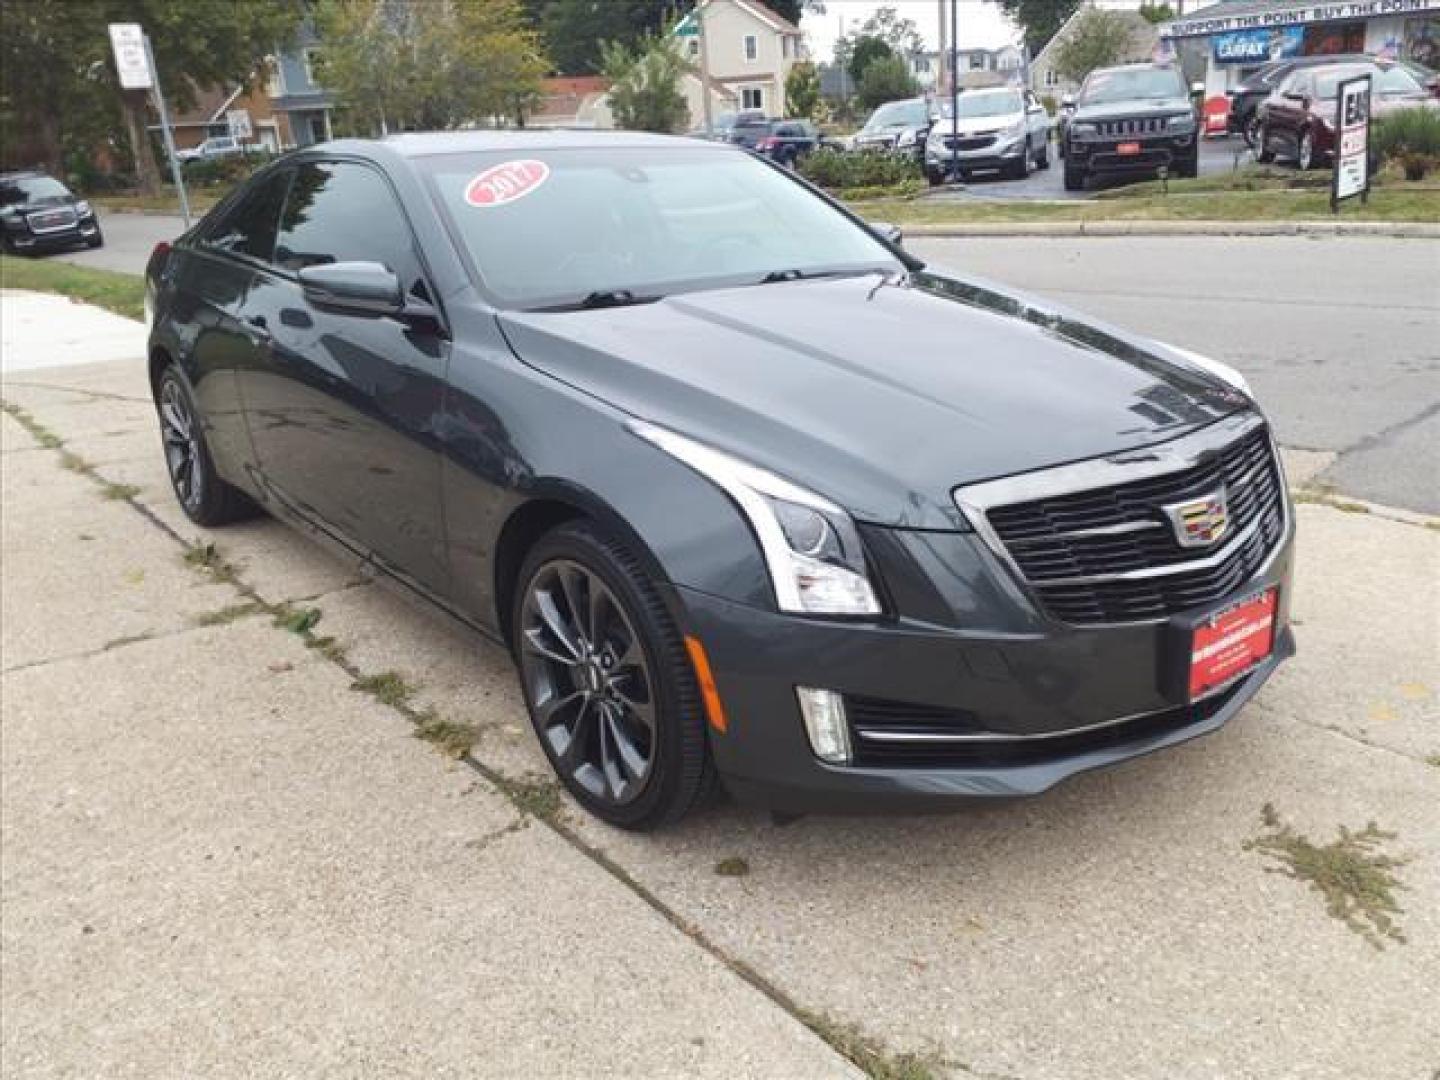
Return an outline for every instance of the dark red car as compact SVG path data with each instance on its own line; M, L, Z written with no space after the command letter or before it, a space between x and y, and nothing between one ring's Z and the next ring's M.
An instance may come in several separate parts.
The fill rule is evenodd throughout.
M1256 155L1259 162L1268 163L1279 157L1294 161L1301 170L1326 165L1332 154L1340 83L1365 73L1372 76L1371 115L1378 118L1396 110L1411 107L1440 108L1440 102L1403 65L1380 62L1351 62L1299 69L1286 76L1259 108L1260 129Z

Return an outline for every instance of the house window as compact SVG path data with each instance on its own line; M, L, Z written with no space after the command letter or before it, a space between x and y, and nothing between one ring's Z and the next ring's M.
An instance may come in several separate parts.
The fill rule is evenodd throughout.
M922 56L915 56L912 61L913 71L917 74L922 74L929 73L931 69L929 58Z
M691 58L699 56L699 43L697 38L691 37L688 41L688 53Z
M746 109L764 109L764 102L763 87L753 86L748 86L741 89L741 108Z
M986 54L981 52L971 53L969 60L969 66L970 70L984 70L986 67Z
M285 86L281 64L279 58L275 56L270 56L265 59L266 71L266 92L269 97L279 97L285 95Z
M782 36L782 57L786 59L790 58L791 54L791 40L789 36Z
M752 35L746 35L744 39L744 51L746 62L754 62L758 57L758 40L756 36Z
M1044 75L1044 85L1047 87L1053 87L1058 85L1058 78L1054 69L1046 69Z
M307 79L311 86L320 86L323 73L323 49L313 46L305 49L303 53L304 68Z

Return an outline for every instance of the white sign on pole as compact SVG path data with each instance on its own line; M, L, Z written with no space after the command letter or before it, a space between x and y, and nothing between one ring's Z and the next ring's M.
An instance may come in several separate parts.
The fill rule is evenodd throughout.
M245 109L234 109L228 111L226 115L230 136L238 141L252 140L254 136L250 113Z
M1366 75L1340 83L1336 132L1335 174L1332 201L1337 204L1341 200L1366 193L1369 185L1369 140L1368 136L1371 82L1370 76Z
M150 89L153 85L153 77L147 54L143 31L139 24L109 24L109 30L120 86L124 89Z

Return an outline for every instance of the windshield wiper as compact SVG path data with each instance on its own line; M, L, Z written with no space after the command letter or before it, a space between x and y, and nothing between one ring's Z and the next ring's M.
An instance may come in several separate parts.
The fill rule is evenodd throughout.
M529 309L533 311L548 312L575 311L638 305L652 303L662 299L662 295L638 295L627 289L594 290L579 300Z
M773 270L759 279L755 284L768 284L807 279L833 278L857 276L867 276L871 274L884 274L888 272L879 268L837 270L805 270L797 268Z

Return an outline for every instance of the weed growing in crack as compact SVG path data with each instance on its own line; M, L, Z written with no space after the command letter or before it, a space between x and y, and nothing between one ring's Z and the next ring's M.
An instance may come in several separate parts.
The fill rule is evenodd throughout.
M102 498L112 501L128 501L133 499L139 494L141 489L137 485L118 483L101 479L100 484Z
M447 719L441 715L432 707L425 710L415 717L415 737L430 743L448 756L458 759L466 754L474 744L477 736L476 729L471 725Z
M316 651L327 660L342 665L346 664L348 659L345 647L332 636L321 636L310 634L305 639L305 646Z
M381 673L356 679L351 685L351 689L369 694L382 703L394 707L404 706L416 692L416 687L407 682L401 674L392 669Z
M265 612L264 606L257 602L245 602L227 606L217 610L201 614L195 617L194 622L199 626L206 627L227 625L240 619Z
M943 1062L936 1054L896 1053L888 1049L879 1041L867 1035L857 1024L839 1021L823 1014L799 1009L800 1019L836 1050L876 1080L938 1080Z
M1340 825L1337 840L1319 846L1283 822L1272 804L1262 807L1262 822L1271 832L1244 843L1244 850L1258 852L1282 864L1267 870L1306 882L1325 899L1327 912L1380 950L1386 939L1403 943L1406 939L1393 918L1402 912L1395 898L1395 891L1404 887L1395 872L1409 860L1383 853L1380 849L1398 834L1379 829L1373 821L1357 832Z
M558 781L551 778L532 775L505 781L505 789L516 806L523 812L537 818L548 821L557 820L561 813L562 805Z
M728 877L738 877L750 875L750 867L747 860L737 856L733 856L722 859L713 866L716 875Z
M301 636L307 636L320 620L323 613L317 608L294 608L286 603L272 608L273 624Z

